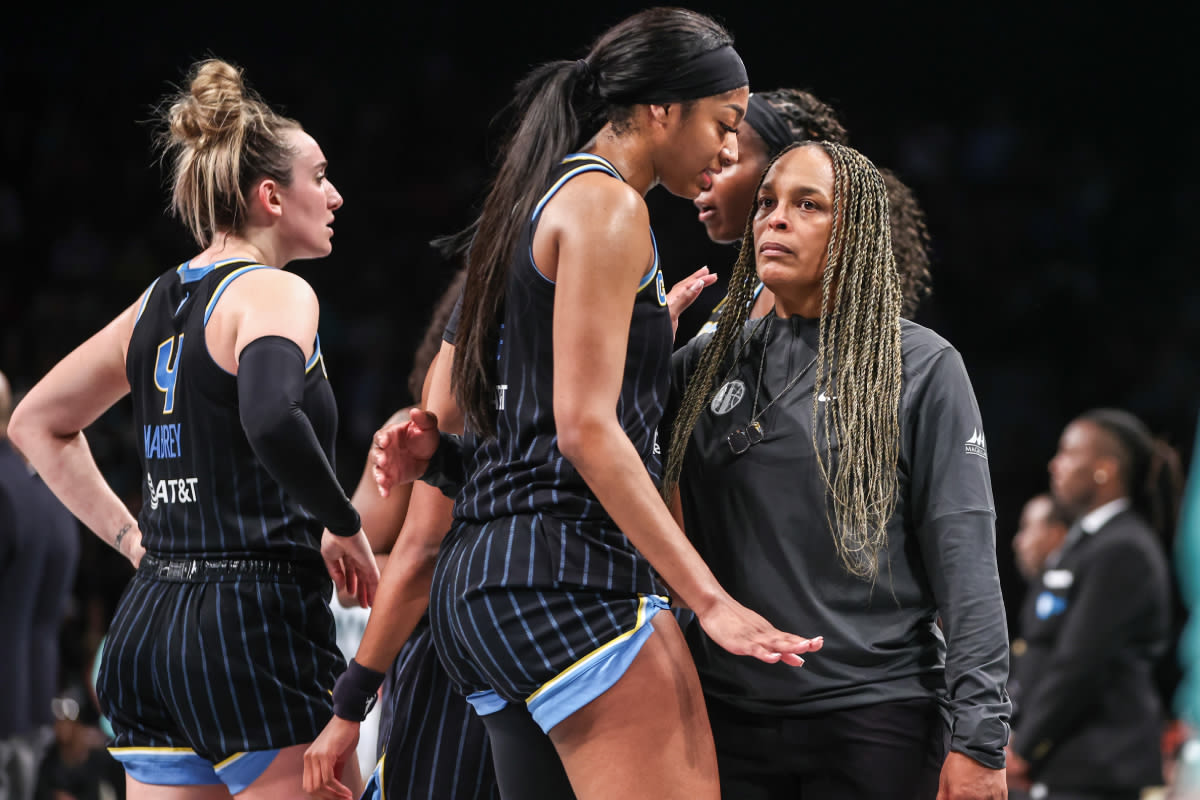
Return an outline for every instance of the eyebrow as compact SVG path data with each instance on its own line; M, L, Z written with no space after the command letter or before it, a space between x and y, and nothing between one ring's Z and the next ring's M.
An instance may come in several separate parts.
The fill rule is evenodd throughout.
M736 112L737 116L737 120L739 124L744 118L746 112L744 108L739 105L732 103L725 105L725 107L732 109Z
M791 194L810 195L816 195L826 199L827 194L824 190L813 186L802 185L794 187L790 190ZM765 181L760 185L759 192L768 191L773 192L777 191L772 181Z

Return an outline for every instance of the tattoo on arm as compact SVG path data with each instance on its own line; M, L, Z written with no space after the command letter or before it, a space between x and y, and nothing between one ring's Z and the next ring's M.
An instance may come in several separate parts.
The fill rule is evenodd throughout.
M126 523L118 532L113 543L113 547L119 552L121 552L121 545L124 537L132 528L132 523Z

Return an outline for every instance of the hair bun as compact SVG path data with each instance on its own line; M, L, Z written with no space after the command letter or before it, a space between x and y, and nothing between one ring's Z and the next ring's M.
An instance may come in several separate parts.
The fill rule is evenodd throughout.
M246 90L241 70L222 60L210 59L196 65L191 73L188 90L178 95L168 114L171 135L176 139L202 145L225 136L241 127L243 110L246 106Z

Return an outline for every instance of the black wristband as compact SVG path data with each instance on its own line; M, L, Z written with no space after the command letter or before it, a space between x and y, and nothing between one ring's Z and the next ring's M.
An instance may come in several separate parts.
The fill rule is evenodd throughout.
M349 721L360 722L364 720L376 703L379 689L385 677L383 673L365 667L351 658L347 668L337 680L333 692L333 711L335 715Z
M447 497L454 498L465 483L465 470L463 462L462 436L439 431L439 443L425 471L418 479L438 489Z

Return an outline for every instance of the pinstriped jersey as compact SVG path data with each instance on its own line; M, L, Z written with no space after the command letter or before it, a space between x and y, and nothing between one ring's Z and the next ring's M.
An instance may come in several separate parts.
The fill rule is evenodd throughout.
M181 265L160 275L142 297L125 365L131 388L142 473L143 502L139 517L143 545L152 553L171 555L256 554L275 553L285 555L316 551L324 526L279 486L256 457L241 426L236 376L217 365L209 354L203 331L221 295L234 280L252 270L272 268L239 259L232 259L202 266ZM308 364L302 406L327 457L332 461L336 427L336 405L326 375L318 339Z
M558 449L553 404L553 320L555 284L539 271L533 259L532 242L541 211L567 181L586 172L601 172L622 179L610 162L588 153L567 156L553 175L516 247L508 279L497 356L497 437L488 439L466 432L467 482L456 503L455 515L459 520L483 522L532 513L543 516L539 538L554 551L556 566L545 564L552 580L594 585L599 574L608 575L599 585L651 587L648 568L574 468ZM615 413L653 480L659 481L662 466L657 431L668 393L672 332L656 247L652 264L639 286L630 321L624 375ZM531 566L527 574L531 583L537 582L537 567Z

